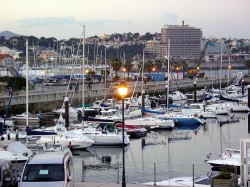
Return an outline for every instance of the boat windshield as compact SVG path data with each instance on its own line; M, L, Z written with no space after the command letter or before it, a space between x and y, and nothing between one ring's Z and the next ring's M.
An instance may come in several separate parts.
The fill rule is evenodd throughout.
M63 164L27 164L25 168L22 181L23 180L25 182L40 182L57 181L64 181L64 168Z

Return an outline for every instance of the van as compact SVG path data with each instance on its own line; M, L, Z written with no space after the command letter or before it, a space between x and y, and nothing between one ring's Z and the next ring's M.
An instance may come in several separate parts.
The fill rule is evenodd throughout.
M20 180L20 187L45 187L43 186L50 187L72 187L74 186L74 182L73 175L74 175L73 166L72 154L68 153L60 152L55 151L57 152L49 152L39 153L37 154L27 161L24 167Z
M18 174L16 169L12 163L11 161L7 160L0 159L0 187L17 187L18 185Z

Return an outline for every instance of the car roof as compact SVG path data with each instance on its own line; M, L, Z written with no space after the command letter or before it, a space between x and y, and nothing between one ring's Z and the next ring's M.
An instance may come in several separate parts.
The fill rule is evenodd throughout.
M44 153L39 153L37 154L33 157L32 157L28 163L29 164L63 164L64 160L64 158L66 158L68 154L69 153L57 152L42 152Z

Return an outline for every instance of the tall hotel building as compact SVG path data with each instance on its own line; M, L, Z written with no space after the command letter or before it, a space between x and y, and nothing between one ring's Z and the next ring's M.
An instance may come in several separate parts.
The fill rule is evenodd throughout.
M176 58L195 59L199 58L201 51L202 30L198 28L192 27L188 26L190 25L185 25L183 21L181 26L177 25L164 25L164 26L161 30L161 53L162 57L163 57L167 56L168 52L168 42L170 38L170 57Z

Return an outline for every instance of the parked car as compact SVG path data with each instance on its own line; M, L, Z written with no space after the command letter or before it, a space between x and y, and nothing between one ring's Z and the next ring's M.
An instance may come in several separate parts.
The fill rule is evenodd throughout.
M26 162L20 180L20 187L43 187L47 186L60 187L73 187L74 185L74 179L72 154L68 152L60 152L57 151L53 152L48 152L40 153L36 155Z
M46 86L53 86L56 82L56 80L55 80L48 79L44 81L43 85Z
M15 167L12 163L12 162L8 160L4 160L0 159L0 187L17 187L18 185L18 175L17 171Z

